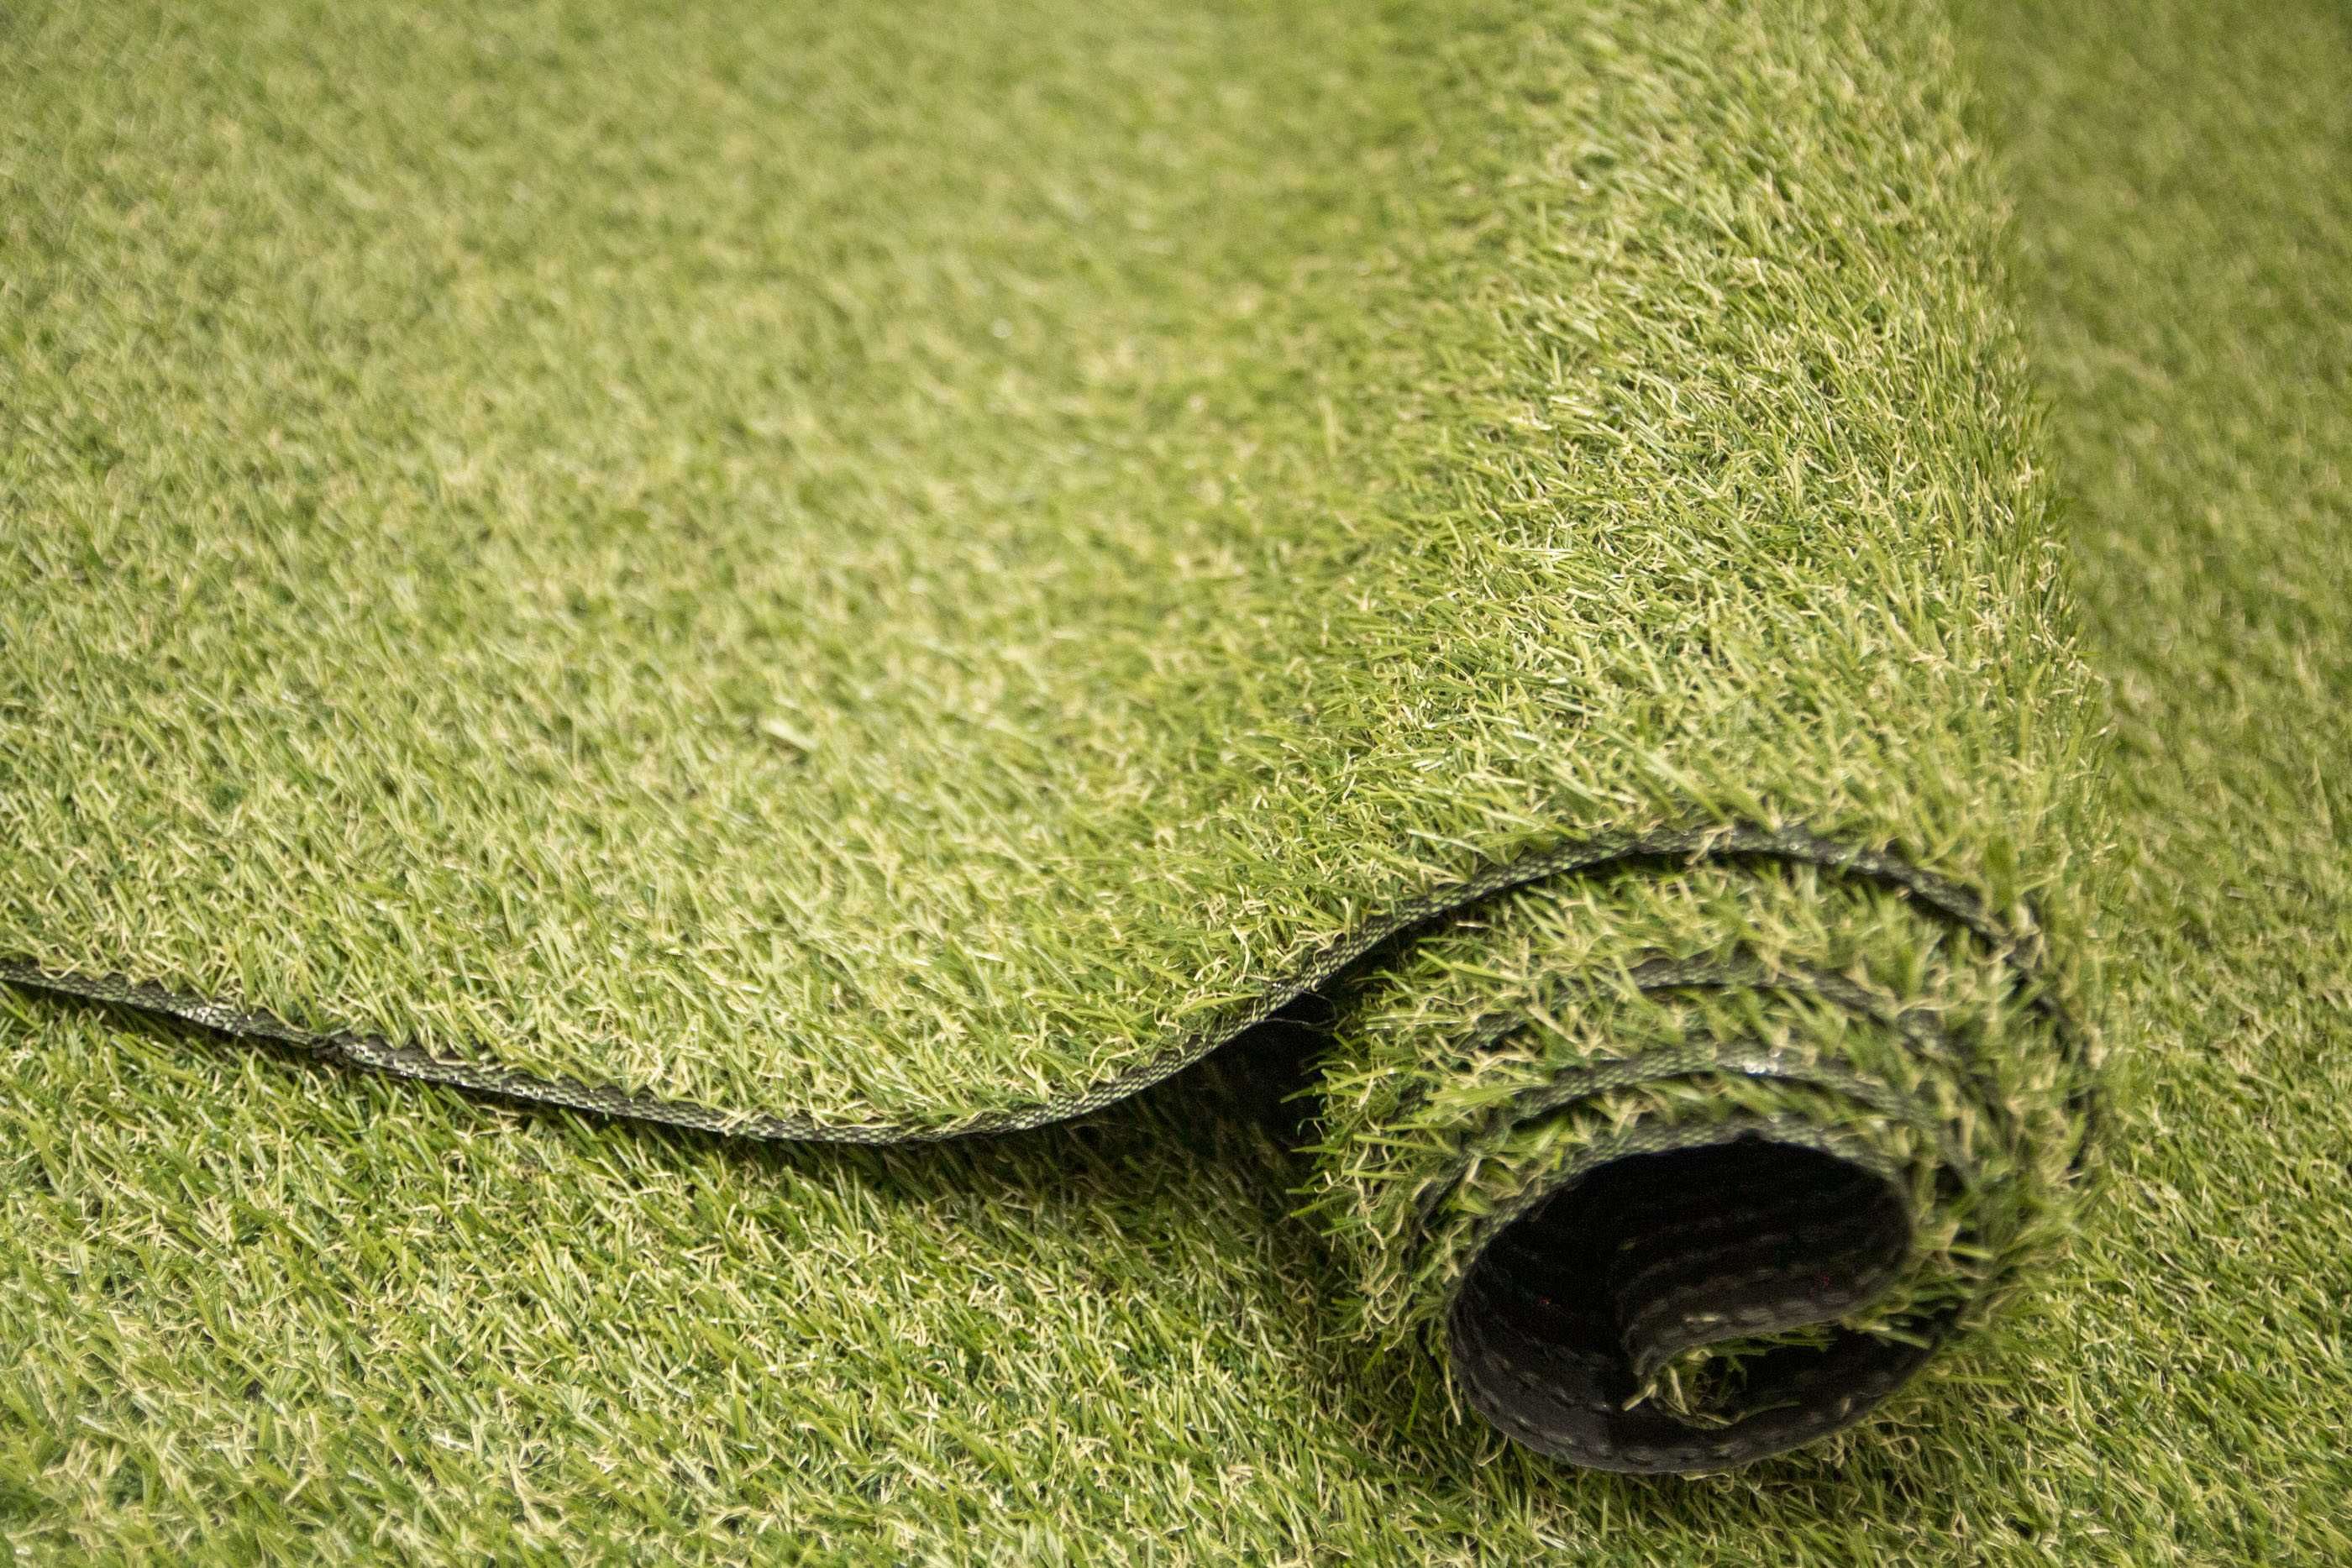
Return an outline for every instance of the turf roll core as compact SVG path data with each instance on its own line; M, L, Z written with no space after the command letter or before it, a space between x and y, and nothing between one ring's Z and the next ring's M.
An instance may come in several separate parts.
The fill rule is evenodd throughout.
M1989 1315L2063 1235L2094 1115L2095 984L2085 890L2102 840L2092 684L2078 661L2033 415L1993 265L2000 214L1965 132L1940 23L1874 0L1197 5L1034 0L980 8L723 4L695 10L549 0L475 10L113 6L11 23L0 405L0 978L74 1031L98 1004L407 1081L752 1144L921 1145L1031 1132L1116 1104L1287 1023L1313 1031L1293 1228L1337 1273L1324 1323L1360 1394L1391 1416L1609 1470L1719 1470L1852 1427Z

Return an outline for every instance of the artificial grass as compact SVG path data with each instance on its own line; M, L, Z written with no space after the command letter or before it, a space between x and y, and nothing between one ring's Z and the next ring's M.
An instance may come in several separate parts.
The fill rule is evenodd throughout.
M590 3L500 16L37 17L21 50L20 303L6 346L22 419L4 461L16 530L0 820L21 851L0 877L0 977L147 1008L405 1075L757 1136L887 1142L1046 1124L1149 1086L1313 992L1335 1008L1320 1216L1336 1241L1412 1285L1342 1315L1532 1448L1605 1469L1691 1470L1751 1460L1857 1420L1992 1304L2057 1228L2092 1099L2080 934L2090 726L2014 348L1990 291L1990 195L1972 165L1937 29L1878 5L1495 5L1475 7L1012 7L951 30L921 7L724 9L693 23ZM1523 1263L1549 1201L1645 1171L1608 1295L1566 1302ZM73 60L128 48L119 99L71 89ZM1782 1179L1727 1189L1718 1163L1754 1143Z
M1999 56L2003 130L2024 150L2036 339L2061 381L2063 453L2081 474L2095 651L2121 681L2129 819L2109 922L2126 932L2126 1057L2184 1037L2214 1049L2166 1054L2164 1077L2117 1108L2118 1198L2025 1339L1901 1410L1895 1431L1708 1483L1575 1479L1451 1427L1427 1438L1331 1340L1325 1268L1233 1149L1194 1147L1191 1098L1147 1100L1090 1128L888 1155L766 1152L488 1111L409 1088L303 1074L103 1018L20 1005L11 1019L13 1308L13 1530L34 1547L152 1547L215 1523L215 1544L580 1550L673 1531L709 1553L770 1552L1244 1557L1524 1555L1559 1548L1656 1560L2076 1551L2124 1560L2340 1549L2322 1500L2346 1420L2329 1304L2340 1297L2325 1157L2295 1166L2311 1189L2285 1202L2265 1155L2340 1143L2343 1098L2327 1077L2346 925L2326 757L2342 724L2318 699L2345 658L2339 616L2267 563L2340 548L2342 427L2319 392L2341 382L2341 212L2296 170L2327 161L2342 38L2318 12L2296 33L2171 17L2131 51L2053 18ZM2170 224L2120 223L2142 184L2112 149L2147 104L2226 125L2233 156L2168 188ZM2202 347L2231 302L2217 259L2262 270L2272 295L2235 319L2307 376L2281 383ZM2200 534L2216 491L2245 498L2201 593L2164 551ZM2198 898L2199 878L2237 854L2252 868L2239 901ZM2097 336L2116 278L2151 340ZM2111 462L2147 429L2195 433L2128 466ZM2101 573L2142 550L2175 575ZM2131 76L2154 42L2161 92Z

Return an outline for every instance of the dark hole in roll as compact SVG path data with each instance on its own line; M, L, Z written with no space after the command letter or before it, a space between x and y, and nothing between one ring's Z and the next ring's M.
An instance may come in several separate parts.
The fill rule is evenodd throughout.
M1587 1170L1491 1238L1471 1264L1449 1319L1452 1359L1468 1399L1484 1416L1521 1442L1586 1465L1633 1471L1698 1470L1741 1462L1809 1440L1854 1421L1906 1380L1926 1357L1927 1347L1831 1327L1815 1342L1766 1350L1742 1362L1737 1390L1719 1409L1687 1413L1639 1397L1649 1376L1685 1350L1826 1323L1870 1301L1901 1271L1912 1240L1907 1198L1891 1178L1855 1160L1756 1132L1721 1141L1621 1156Z

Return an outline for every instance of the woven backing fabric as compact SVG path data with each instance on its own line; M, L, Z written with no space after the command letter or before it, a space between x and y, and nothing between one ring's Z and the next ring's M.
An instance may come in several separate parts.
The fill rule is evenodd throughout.
M1447 1365L1467 1405L1533 1447L1616 1469L1713 1469L1847 1425L1990 1307L2057 1232L2090 1112L2080 884L2095 834L2085 712L2020 375L1987 268L1993 214L1953 114L1934 27L1891 6L1591 5L1567 28L1544 6L1302 6L1280 16L1033 0L949 39L909 11L750 7L671 34L584 3L564 26L317 16L320 43L397 63L338 97L306 75L202 71L127 143L103 102L33 99L56 183L26 224L5 447L9 656L0 680L0 978L462 1090L744 1137L878 1145L1034 1129L1147 1088L1310 998L1327 1010L1308 1208L1355 1276L1338 1332L1408 1379ZM488 81L482 112L418 120L432 83ZM121 18L161 72L188 39Z

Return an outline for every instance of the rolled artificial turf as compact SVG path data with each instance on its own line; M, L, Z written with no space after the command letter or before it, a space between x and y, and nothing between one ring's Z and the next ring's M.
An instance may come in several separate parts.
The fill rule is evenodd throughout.
M11 37L0 613L0 975L44 1003L14 1026L86 1044L88 998L403 1076L752 1140L879 1145L1036 1129L1121 1101L1219 1051L1316 1031L1301 1217L1347 1282L1322 1318L1355 1376L1412 1406L1472 1411L1527 1448L1602 1469L1706 1471L1771 1454L1854 1423L1992 1308L2063 1228L2093 1109L2087 880L2102 835L2090 768L2094 720L2021 357L1991 266L1999 218L1938 21L1875 4L1169 7L1038 3L988 9L544 5L478 13L41 11Z

